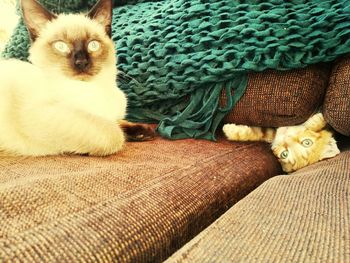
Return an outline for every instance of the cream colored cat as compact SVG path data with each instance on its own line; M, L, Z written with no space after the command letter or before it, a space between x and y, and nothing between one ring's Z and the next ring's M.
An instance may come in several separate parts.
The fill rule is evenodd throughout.
M115 153L123 147L125 136L118 122L124 118L126 113L127 99L123 92L115 86L116 62L115 49L112 41L109 37L111 25L112 11L112 0L100 0L96 5L87 15L79 14L66 14L56 15L49 12L34 0L21 0L24 20L32 40L29 59L33 64L16 60L0 61L0 153L8 155L30 155L34 156L51 155L66 153L75 153L102 156Z
M1 58L1 53L4 49L8 40L9 40L15 27L17 24L18 20L18 16L16 13L16 0L0 0L0 56Z
M324 159L336 156L339 152L336 142L329 130L325 129L326 123L321 113L318 113L309 118L304 124L295 126L281 127L276 129L272 128L248 127L250 126L242 125L228 124L224 125L223 130L228 139L234 141L263 141L271 143L273 152L281 164L283 170L288 173L296 170Z

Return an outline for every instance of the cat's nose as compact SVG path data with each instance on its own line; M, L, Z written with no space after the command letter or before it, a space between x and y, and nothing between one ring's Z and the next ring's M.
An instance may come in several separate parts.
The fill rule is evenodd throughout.
M84 58L78 58L80 59L76 59L74 63L75 67L79 70L83 71L84 70L88 67L89 63L88 59Z
M73 52L72 59L73 66L77 71L82 72L88 69L90 62L89 56L86 51L80 49Z

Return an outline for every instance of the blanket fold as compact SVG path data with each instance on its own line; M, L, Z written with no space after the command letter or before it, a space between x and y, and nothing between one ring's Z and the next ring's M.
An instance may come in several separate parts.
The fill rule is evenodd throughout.
M215 140L215 131L225 114L231 110L244 92L247 82L247 73L251 71L262 71L266 69L285 70L303 67L320 62L329 62L341 55L350 52L350 6L347 0L294 0L290 1L278 0L253 0L249 1L233 0L169 0L157 1L133 0L114 8L113 15L112 37L117 46L118 68L128 78L119 78L119 85L128 94L129 100L128 118L133 121L158 122L158 132L165 137L175 139L191 137ZM10 43L5 50L5 56L25 59L28 40L23 24L20 23ZM76 3L68 8L55 5L55 10L60 12L85 10L93 4L93 0ZM219 106L219 99L222 92L227 92L227 101L224 108ZM49 2L59 2L51 0L42 1L50 9Z

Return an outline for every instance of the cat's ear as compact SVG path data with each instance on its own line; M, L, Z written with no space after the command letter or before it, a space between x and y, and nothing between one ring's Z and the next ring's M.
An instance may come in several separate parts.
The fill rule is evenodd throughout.
M46 9L39 3L35 0L21 0L21 6L23 14L23 18L29 33L31 40L34 41L38 36L43 27L47 24L46 23L56 18L56 15L53 14Z
M111 33L112 13L113 5L112 0L99 0L92 9L88 12L88 17L96 21L104 27L107 35L111 37Z
M323 150L323 151L320 156L320 160L321 160L334 157L340 153L340 151L337 146L336 141L334 138L331 138L330 140Z

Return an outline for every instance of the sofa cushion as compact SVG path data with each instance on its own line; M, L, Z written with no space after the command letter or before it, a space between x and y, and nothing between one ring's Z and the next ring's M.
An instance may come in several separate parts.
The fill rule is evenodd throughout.
M328 123L337 131L345 135L350 136L350 70L350 54L349 56L339 59L335 64L332 70L329 86L326 93L323 109L325 118Z
M40 261L70 262L85 261L157 262L166 258L211 223L236 202L264 181L280 172L278 163L267 145L259 143L231 143L224 140L217 142L193 140L169 141L159 138L153 141L138 143L128 143L123 151L116 155L104 158L77 156L67 156L36 158L0 158L0 258L5 261L11 261L26 259L31 262Z
M289 71L278 71L272 70L256 73L252 73L249 75L247 88L245 93L230 113L225 117L224 122L267 127L276 127L300 124L308 119L308 118L322 103L323 97L328 83L329 71L329 67L323 64L319 64L302 69L297 69Z
M350 162L350 150L332 159L320 162L300 170L292 175L274 177L263 184L234 206L214 223L170 258L167 262L296 262L350 262Z

